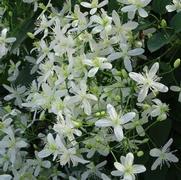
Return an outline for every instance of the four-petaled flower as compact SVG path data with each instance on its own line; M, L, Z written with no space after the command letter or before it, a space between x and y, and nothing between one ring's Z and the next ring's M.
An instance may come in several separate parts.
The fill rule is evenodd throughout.
M155 148L150 151L150 155L153 157L157 157L156 161L153 164L151 168L151 170L155 170L160 164L160 169L165 162L168 166L170 166L169 163L170 162L177 162L179 161L177 157L173 154L171 153L175 151L170 152L170 148L169 148L172 143L173 143L173 139L171 138L162 148L162 149Z
M101 127L113 127L114 131L114 133L118 141L120 141L124 138L123 131L123 125L125 124L134 118L136 114L135 112L130 112L124 115L117 114L117 113L114 107L110 104L108 104L107 107L107 111L109 115L109 117L107 118L98 120L95 124L96 126Z
M140 87L140 91L138 95L138 102L142 102L146 97L148 93L148 92L150 88L153 92L158 91L162 92L166 92L168 91L168 87L156 81L160 80L160 79L156 74L159 68L159 63L154 63L150 70L148 71L147 67L145 70L145 73L142 74L134 72L130 72L129 75L133 80L137 82L138 86Z
M112 171L111 174L114 176L120 176L125 180L135 180L135 174L138 174L146 171L146 169L143 165L133 164L134 157L132 153L128 153L125 157L123 156L121 156L120 161L121 159L121 163L117 162L114 163L114 165L117 170Z

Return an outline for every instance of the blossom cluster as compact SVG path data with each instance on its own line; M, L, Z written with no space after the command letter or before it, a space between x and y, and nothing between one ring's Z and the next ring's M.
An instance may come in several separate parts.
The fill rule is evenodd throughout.
M140 39L137 30L139 24L134 17L146 18L148 14L147 9L151 0L119 0L121 12L112 11L111 13L105 10L109 0L83 1L71 8L71 1L66 1L61 10L52 6L51 1L46 5L37 19L36 26L33 32L28 35L34 40L33 47L23 59L31 68L30 73L34 78L29 87L15 83L20 73L21 62L10 61L10 66L8 70L8 84L2 85L8 93L4 98L0 109L4 110L0 116L0 165L4 174L0 175L0 179L38 179L38 177L53 179L85 180L90 178L107 180L114 179L134 180L140 173L144 173L147 168L154 170L160 165L178 162L178 158L169 149L174 139L169 139L164 146L151 148L149 153L151 157L157 158L151 168L143 165L134 163L135 156L144 155L141 146L150 142L147 136L148 127L168 119L169 106L158 97L158 93L165 93L170 89L162 83L159 74L159 62L154 63L150 66L145 66L140 74L136 72L136 68L146 57L143 43ZM0 38L0 58L6 55L10 49L11 45L17 38L6 37L8 30L3 28ZM33 11L38 11L38 0L23 0L24 3L34 3ZM172 86L172 90L181 92L180 87ZM126 22L122 17L125 13L129 14ZM112 163L108 162L108 158L112 158ZM32 134L32 139L27 134ZM14 105L4 106L10 103Z

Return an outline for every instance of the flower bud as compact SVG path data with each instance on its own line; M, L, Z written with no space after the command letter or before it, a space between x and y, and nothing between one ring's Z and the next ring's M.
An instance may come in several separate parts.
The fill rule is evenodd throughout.
M122 75L126 80L128 76L128 75L125 69L122 69L121 71Z
M179 58L175 60L174 64L174 68L178 68L180 66L180 62L181 62L180 58Z
M160 22L161 28L163 28L167 27L167 23L165 19L162 19L161 24Z
M144 155L144 152L142 151L138 151L137 154L138 157L140 157Z
M33 36L35 35L30 32L28 32L27 35L32 39L36 38Z

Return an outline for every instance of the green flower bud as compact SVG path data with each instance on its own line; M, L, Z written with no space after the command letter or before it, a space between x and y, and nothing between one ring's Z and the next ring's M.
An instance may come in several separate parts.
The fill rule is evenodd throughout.
M34 39L36 37L30 32L27 33L28 37L31 37L29 38Z
M167 27L167 23L165 19L162 19L161 24L160 22L161 28L163 28Z
M138 151L137 154L138 157L140 157L144 155L144 152L142 151Z
M180 66L180 62L181 62L180 58L179 58L175 60L174 64L174 68L178 68Z
M72 121L75 127L78 128L82 127L82 123L79 121Z
M13 12L11 11L8 12L8 13L11 18L13 16Z
M101 114L102 116L105 115L106 112L105 111L101 111Z
M122 69L121 71L123 78L127 79L128 78L128 74L125 69Z
M98 112L94 115L99 116L102 114L99 112Z

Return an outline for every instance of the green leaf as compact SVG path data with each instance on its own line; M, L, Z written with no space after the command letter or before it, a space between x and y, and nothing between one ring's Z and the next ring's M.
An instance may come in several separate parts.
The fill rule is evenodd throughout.
M17 28L15 32L13 32L13 36L16 37L16 40L11 49L10 53L11 53L15 50L19 48L19 47L22 43L28 36L27 37L27 32L29 32L33 31L35 24L34 26L35 18L36 17L32 17L30 18L25 20L23 24L19 27Z
M153 0L152 7L153 11L159 14L165 14L167 12L166 9L166 5L171 4L171 0Z
M175 32L179 33L181 30L181 12L177 13L171 20L171 26L174 28Z
M169 43L170 37L166 34L162 32L158 32L158 33L153 34L153 36L148 40L147 45L150 52L153 52L158 50L165 45Z
M156 126L151 128L149 132L149 134L150 138L154 141L157 146L160 147L164 145L168 139L169 133L170 133L172 124L171 119L167 119L167 120L162 121L157 124Z

